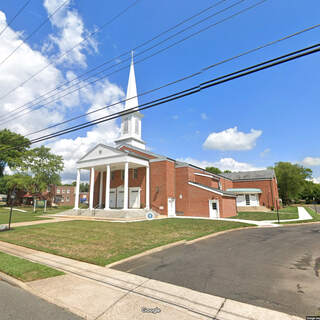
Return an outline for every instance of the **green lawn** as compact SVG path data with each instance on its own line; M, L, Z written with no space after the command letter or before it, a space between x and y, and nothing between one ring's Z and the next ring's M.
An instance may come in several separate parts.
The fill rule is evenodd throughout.
M34 263L30 261L0 252L0 271L20 280L25 281L30 281L52 277L62 275L65 273L59 271L37 263Z
M48 218L41 216L44 214L52 214L61 212L69 209L72 207L63 206L65 207L53 208L48 208L46 213L43 213L43 209L38 209L34 213L32 207L15 207L26 211L28 212L22 212L14 210L13 209L12 219L12 223L19 222L35 221L40 220L47 220ZM5 207L0 207L0 224L8 224L10 210L3 208Z
M315 222L320 221L320 214L319 214L313 210L313 209L306 206L304 206L304 207L313 218L312 220L305 220L297 221L287 222L286 224L302 223L309 222Z
M271 212L239 212L237 216L231 217L229 218L234 219L242 219L258 221L269 220L277 220L277 213L273 211L269 211ZM287 208L280 209L279 212L280 220L289 219L297 219L298 217L298 211L297 207L285 207Z
M224 230L245 227L250 225L229 221L215 221L196 219L160 219L159 220L125 223L117 223L97 221L73 221L36 225L32 226L15 228L15 230L0 233L0 240L42 251L75 259L103 266L105 265L142 252L152 248L185 239L188 240Z

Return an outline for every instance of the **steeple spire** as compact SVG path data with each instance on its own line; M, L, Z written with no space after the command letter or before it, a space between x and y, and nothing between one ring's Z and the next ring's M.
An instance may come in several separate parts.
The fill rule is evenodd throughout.
M131 57L132 57L131 61L129 77L125 106L125 110L130 109L138 106L137 90L136 85L135 73L134 68L133 51L131 51Z
M126 100L124 109L126 110L130 109L136 111L135 112L122 116L121 127L121 133L119 138L115 142L118 147L124 144L128 144L138 148L145 149L145 143L142 139L142 132L141 120L144 116L139 112L138 107L139 103L138 102L136 82L135 75L134 66L133 51L131 51L131 62L129 76L127 91Z

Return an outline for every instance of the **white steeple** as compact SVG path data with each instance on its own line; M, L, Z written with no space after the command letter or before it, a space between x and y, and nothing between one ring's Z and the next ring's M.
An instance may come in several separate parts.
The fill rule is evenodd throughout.
M128 144L145 150L145 143L141 137L141 119L143 116L138 110L138 101L136 84L134 68L133 55L132 51L132 58L130 68L129 78L125 106L125 110L137 108L136 112L132 113L122 116L121 127L121 134L119 138L115 141L117 146Z

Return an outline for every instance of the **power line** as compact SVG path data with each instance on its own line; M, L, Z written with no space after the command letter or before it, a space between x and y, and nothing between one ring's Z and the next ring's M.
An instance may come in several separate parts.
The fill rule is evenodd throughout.
M120 104L132 99L146 95L177 83L181 82L199 75L204 72L208 71L208 70L241 57L263 49L270 46L281 42L306 32L314 29L320 27L320 24L319 24L304 29L281 38L264 44L231 57L220 61L201 69L200 71L189 75L179 79L172 82L167 83L161 86L144 92L134 97L122 100L118 102L105 106L99 108L78 116L72 118L56 124L52 125L48 127L34 132L28 133L24 136L30 136L53 128L67 123L81 118L86 116L100 111Z
M31 140L31 144L36 143L82 129L126 115L150 108L194 94L211 87L243 77L272 67L316 53L320 51L320 43L317 44L271 59L252 66L250 66L222 76L203 82L198 85L162 98L132 108L103 117L69 128L47 135Z
M71 80L65 82L53 89L25 104L11 111L12 112L1 120L4 120L0 124L6 123L7 119L11 118L11 113L15 112L22 108L21 112L22 111L29 109L37 105L42 102L47 100L75 86L80 83L100 74L122 63L130 60L132 58L128 58L96 73L85 79L82 79L76 83L66 88L59 92L55 93L48 97L45 97L46 95L56 91L71 83L96 70L107 64L123 57L155 40L165 34L173 30L194 18L215 7L228 0L222 0L204 9L199 12L164 31L155 36L132 49L121 54L116 57L105 62L97 66L90 70L83 73L79 76ZM158 45L172 38L172 36L156 44ZM49 102L54 102L60 99L60 97ZM143 53L150 50L156 46L143 51ZM37 100L43 97L45 98L39 101ZM197 23L197 24L201 23L204 19ZM139 53L135 56L138 56L142 53ZM30 78L23 83L23 84L27 82ZM182 32L180 32L175 34L176 35ZM32 77L36 75L35 73ZM106 75L102 77L109 76ZM30 107L28 105L31 103ZM120 69L119 71L124 70ZM190 28L186 28L185 30ZM24 113L26 114L30 112ZM13 120L17 118L11 119Z
M61 5L57 7L55 11L51 14L44 20L42 22L37 28L32 31L30 35L23 39L19 45L5 58L0 62L0 66L10 58L24 43L28 40L45 25L50 19L52 17L63 7L69 2L69 0L65 0Z
M166 47L159 50L154 53L135 62L137 64L146 60L162 52L171 48L176 45L181 43L200 33L205 31L217 25L233 18L249 10L250 10L267 1L268 0L262 0L231 15L221 20L193 33L182 39ZM50 103L57 101L64 97L77 91L106 77L123 70L130 66L130 64L106 75L101 76L69 92L63 95L56 98L49 102ZM45 104L33 109L28 111L13 118L7 119L0 123L3 124L13 120L21 117L29 113L40 109L46 106ZM113 65L107 69L101 71L97 74L99 74L113 67ZM71 88L76 85L73 85L68 88L62 91L62 92ZM23 111L30 108L30 107L20 110ZM244 1L245 0L241 0L236 3ZM57 95L54 93L53 97ZM90 78L93 76L89 77Z
M14 21L23 11L31 1L32 0L28 0L18 11L10 20L7 24L0 32L0 36L4 33L9 26L11 26L11 25Z
M143 104L133 108L119 112L84 123L80 125L69 128L44 136L31 140L31 144L36 143L50 139L98 124L104 122L121 117L121 116L134 113L138 111L144 110L194 94L211 87L215 86L264 70L291 61L316 53L320 51L320 43L307 47L295 51L260 63L252 66L247 67L225 75L203 82L198 85L159 99L154 100L148 103ZM11 147L3 149L3 151L23 146L25 144L20 144L19 146Z
M66 51L60 54L56 60L60 59L69 53L75 48L84 42L90 37L97 33L110 24L136 4L139 0L137 0L123 10L110 20L101 26L99 27L94 31L90 33L79 42L72 47ZM0 100L5 98L22 86L31 80L42 72L55 62L53 61L52 61L46 65L41 69L39 71L32 75L21 83L16 87L11 90L4 95L0 97ZM70 0L68 0L64 2L68 2ZM55 12L49 17L50 18ZM22 41L25 42L26 39ZM23 43L19 46L20 47ZM2 63L1 61L0 66Z

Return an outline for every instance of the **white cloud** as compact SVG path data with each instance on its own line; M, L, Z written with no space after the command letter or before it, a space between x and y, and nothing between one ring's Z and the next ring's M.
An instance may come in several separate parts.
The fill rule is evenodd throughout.
M207 114L205 113L201 113L200 115L202 120L207 120L208 118Z
M115 119L96 125L82 137L73 138L64 138L56 141L48 145L52 150L56 154L63 156L65 167L62 176L62 181L67 182L74 181L76 178L76 162L92 148L99 143L113 145L115 139L119 136L120 130ZM91 105L87 112L93 111L104 105L112 104L120 100L124 97L124 92L117 86L106 80L93 88L88 87L82 100L86 99ZM119 104L110 108L107 108L89 115L87 115L87 119L92 120L112 114L123 109L123 105ZM88 174L81 174L81 179L88 179Z
M315 183L319 184L320 182L320 177L315 177L310 180L313 181Z
M5 127L21 134L26 134L41 129L70 117L70 108L77 114L85 113L120 100L124 97L123 89L105 79L85 87L37 111L30 113L19 119L7 123ZM75 180L76 171L75 162L97 143L111 144L120 132L115 119L108 122L99 124L89 129L84 136L76 138L64 138L49 142L48 146L52 148L52 152L63 156L65 164L65 169L62 175L63 181ZM28 44L25 44L1 66L0 81L0 96L4 95L13 88L17 87L20 83L45 66L49 64L51 60L40 52L31 48ZM2 100L2 106L0 110L0 119L18 107L57 87L63 81L73 79L77 75L73 72L67 70L65 78L57 66L50 65L36 77L26 83L7 97ZM16 32L9 27L0 38L0 61L4 59L15 47L21 43L21 32ZM119 105L85 116L82 120L92 120L118 111L124 106ZM6 15L0 11L0 30L6 26ZM88 83L82 82L79 87ZM76 106L79 110L73 110ZM77 135L82 133L78 130ZM46 130L46 134L51 132Z
M221 158L221 159L217 161L213 161L199 160L193 158L187 157L189 158L179 159L177 160L181 161L186 162L202 168L209 167L213 166L218 168L223 171L225 170L236 171L248 171L261 170L265 168L263 168L255 167L255 166L245 162L239 162L232 158Z
M306 157L301 161L301 165L302 164L306 166L320 166L320 157Z
M266 156L271 150L270 148L266 148L265 150L260 153L260 157L262 157L262 158Z
M239 131L237 127L233 127L235 128L230 128L220 132L214 132L209 135L202 146L206 149L212 149L224 151L231 150L251 150L256 144L256 140L261 136L262 132L261 130L250 129L250 133L246 133Z
M51 42L46 42L43 47L43 52L50 52L53 48L53 44L57 45L59 52L58 54L62 54L76 46L73 50L59 59L59 63L66 62L70 64L78 64L84 67L86 66L86 56L84 52L97 51L97 43L88 30L84 26L83 20L76 10L69 7L71 1L70 1L50 18L51 24L58 30L58 34L51 34L50 37ZM44 0L44 6L50 16L59 6L61 6L65 0Z

